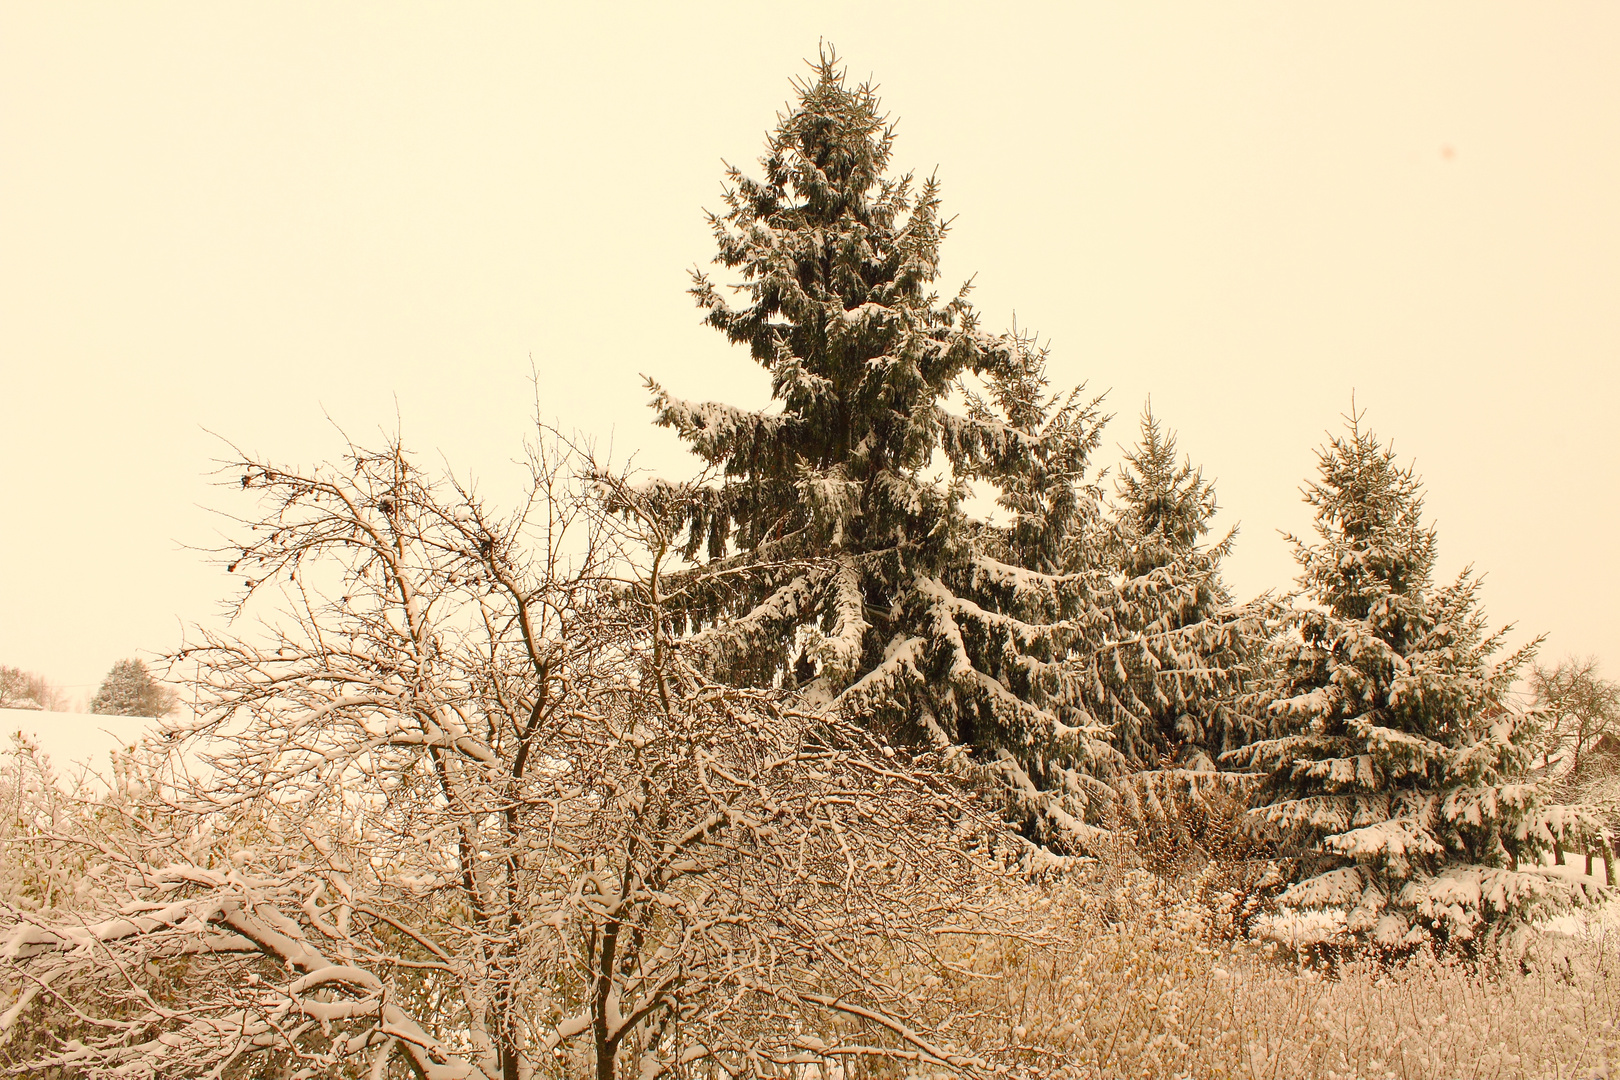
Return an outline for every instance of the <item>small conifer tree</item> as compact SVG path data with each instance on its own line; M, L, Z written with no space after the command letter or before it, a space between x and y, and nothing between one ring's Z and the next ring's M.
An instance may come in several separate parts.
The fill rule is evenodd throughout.
M1148 721L1119 741L1131 758L1146 763L1167 758L1212 769L1217 756L1246 742L1255 733L1249 718L1233 706L1237 695L1244 687L1257 641L1234 626L1252 627L1269 612L1269 596L1244 607L1245 622L1234 624L1233 598L1220 576L1220 565L1233 549L1237 531L1234 526L1216 544L1203 543L1218 505L1213 485L1185 456L1178 460L1176 434L1164 428L1148 404L1142 412L1138 445L1126 453L1115 487L1116 506L1114 539L1117 565L1126 580L1158 579L1178 590L1183 602L1166 616L1168 629L1182 630L1207 622L1233 631L1196 638L1192 649L1174 659L1197 671L1225 673L1221 694L1194 682L1200 691L1150 702Z
M1252 779L1242 774L1216 771L1219 755L1243 745L1259 733L1243 702L1262 650L1265 624L1274 618L1276 605L1269 594L1237 606L1220 576L1221 563L1234 547L1236 527L1212 545L1204 542L1218 505L1213 485L1186 457L1178 457L1176 434L1163 426L1148 404L1140 416L1138 444L1126 452L1115 484L1111 539L1114 563L1128 588L1145 582L1180 599L1161 615L1161 628L1179 635L1181 648L1160 652L1151 693L1143 695L1143 710L1121 715L1113 739L1134 769L1115 781L1121 797L1121 817L1167 854L1210 839L1208 829L1228 834L1232 817L1241 811Z
M1436 532L1422 522L1421 482L1355 416L1319 453L1320 477L1304 490L1315 512L1316 543L1293 538L1303 597L1275 645L1274 680L1258 697L1274 728L1271 737L1228 754L1228 760L1266 773L1262 799L1245 820L1252 833L1275 843L1293 865L1292 882L1279 898L1289 908L1340 910L1348 938L1390 949L1432 940L1451 945L1523 926L1529 919L1588 895L1577 887L1534 869L1556 838L1590 835L1600 826L1589 810L1554 805L1530 769L1539 720L1514 703L1507 690L1537 642L1492 663L1506 629L1491 633L1478 606L1479 579L1467 570L1450 586L1432 587Z

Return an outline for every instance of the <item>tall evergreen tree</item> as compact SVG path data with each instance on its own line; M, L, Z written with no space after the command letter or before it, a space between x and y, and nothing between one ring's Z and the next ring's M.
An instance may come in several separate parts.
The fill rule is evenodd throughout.
M1434 588L1435 531L1422 523L1421 481L1363 426L1359 414L1319 454L1320 477L1304 490L1315 513L1316 543L1293 538L1304 600L1275 646L1274 681L1259 697L1275 729L1272 737L1231 753L1228 760L1267 772L1262 803L1248 815L1248 827L1292 857L1293 883L1279 898L1286 906L1343 911L1347 936L1387 947L1408 946L1432 937L1454 943L1521 924L1537 913L1582 897L1578 888L1531 869L1559 836L1592 834L1599 824L1587 810L1555 806L1530 771L1538 720L1518 707L1507 691L1536 642L1492 664L1506 629L1490 634L1477 604L1479 581L1469 570L1448 586Z
M999 780L1041 836L1069 844L1089 834L1086 818L1111 792L1100 779L1124 764L1109 740L1122 713L1143 714L1164 654L1181 644L1161 620L1183 597L1154 579L1122 591L1111 568L1085 553L1100 494L1083 480L1102 417L1079 393L1047 397L1044 355L1028 338L983 333L963 290L943 303L934 290L943 235L938 183L888 174L894 136L871 85L847 86L834 56L825 53L770 137L759 180L730 169L723 215L710 215L721 265L741 276L736 305L706 274L695 273L693 294L711 324L769 371L776 408L761 411L681 401L649 379L658 422L674 429L719 473L718 482L669 489L685 507L686 554L700 565L668 585L687 622L685 648L704 654L715 673L731 681L796 683L808 696L897 738L966 747L963 763ZM971 479L993 483L1011 520L1001 527L970 519L962 506ZM963 375L981 376L988 390L958 415L944 401Z

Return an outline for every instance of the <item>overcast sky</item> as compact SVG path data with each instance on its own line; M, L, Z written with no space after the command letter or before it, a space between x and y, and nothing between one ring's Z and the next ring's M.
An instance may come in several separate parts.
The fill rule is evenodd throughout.
M823 37L836 44L855 77L874 77L898 126L897 165L940 176L954 225L945 245L945 292L971 275L986 328L1029 327L1050 342L1053 379L1106 391L1113 421L1099 465L1115 461L1146 398L1218 485L1224 524L1242 523L1227 579L1242 596L1290 585L1295 568L1279 531L1310 527L1298 489L1352 398L1425 478L1445 575L1475 563L1492 619L1549 636L1546 657L1596 652L1618 676L1620 429L1620 7L1612 4L933 4L351 5L0 4L0 658L88 694L116 659L174 647L184 624L212 618L231 581L187 548L217 539L207 508L247 511L243 493L209 486L216 432L283 462L312 462L341 452L333 422L362 438L402 421L408 443L482 479L488 496L510 491L538 369L543 412L666 474L690 469L674 436L650 426L640 374L654 374L676 394L763 405L769 388L761 370L699 322L686 275L714 253L701 210L718 207L723 159L752 168L775 115Z

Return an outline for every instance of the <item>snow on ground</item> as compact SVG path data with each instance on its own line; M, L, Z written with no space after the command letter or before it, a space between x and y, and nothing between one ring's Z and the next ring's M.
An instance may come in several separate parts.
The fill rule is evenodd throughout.
M1620 904L1612 900L1604 903L1594 911L1573 913L1551 918L1541 925L1543 929L1578 936L1600 934L1606 937L1620 937ZM1555 866L1550 854L1545 857L1541 869L1543 873L1590 885L1602 886L1606 883L1602 853L1594 859L1592 876L1584 874L1585 856L1575 851L1565 851L1565 865Z
M147 734L156 730L159 722L153 719L107 715L51 712L0 708L0 754L9 755L19 748L19 739L25 740L47 758L55 775L68 787L80 779L106 778L111 776L111 753L133 747Z

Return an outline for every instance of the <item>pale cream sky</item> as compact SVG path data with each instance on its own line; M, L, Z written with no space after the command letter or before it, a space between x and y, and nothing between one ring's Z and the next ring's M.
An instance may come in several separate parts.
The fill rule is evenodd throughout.
M1490 616L1550 636L1546 655L1596 652L1620 676L1616 532L1620 522L1620 424L1620 5L1468 4L948 4L338 5L0 4L0 658L87 693L118 657L174 646L182 623L211 618L230 581L180 545L211 543L215 525L201 507L245 510L240 494L209 487L210 429L286 462L339 454L328 416L362 438L402 418L408 442L505 491L527 422L531 356L548 413L667 474L688 469L673 435L650 427L639 372L684 395L762 404L765 376L698 321L685 274L714 251L700 210L718 206L722 158L748 167L819 37L835 42L856 76L874 76L899 127L897 163L942 177L947 212L958 215L945 249L946 289L976 273L975 300L989 329L1020 323L1050 340L1054 378L1108 390L1114 420L1099 463L1115 461L1146 396L1219 486L1224 521L1243 523L1227 578L1241 595L1290 585L1295 567L1277 530L1309 528L1297 490L1354 392L1371 425L1423 473L1448 575L1470 561L1486 573Z

